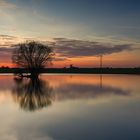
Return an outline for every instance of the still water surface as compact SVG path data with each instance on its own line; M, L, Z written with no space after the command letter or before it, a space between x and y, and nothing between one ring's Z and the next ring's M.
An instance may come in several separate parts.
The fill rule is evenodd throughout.
M140 138L140 76L132 75L62 75L42 75L37 79L17 79L10 75L0 75L0 140L139 140Z

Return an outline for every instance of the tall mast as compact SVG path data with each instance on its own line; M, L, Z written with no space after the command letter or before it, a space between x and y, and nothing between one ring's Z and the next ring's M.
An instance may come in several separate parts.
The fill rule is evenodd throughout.
M100 55L100 68L104 67L103 66L103 57L104 56Z

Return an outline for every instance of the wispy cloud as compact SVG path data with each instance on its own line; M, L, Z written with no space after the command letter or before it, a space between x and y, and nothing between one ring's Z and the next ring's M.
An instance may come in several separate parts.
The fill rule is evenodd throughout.
M113 45L109 44L103 44L99 42L95 42L79 40L75 40L62 38L55 38L55 45L56 52L60 54L60 56L71 58L74 57L81 57L92 56L107 55L115 53L119 53L123 51L133 51L135 48L134 49L133 45L129 44Z
M8 2L10 1L4 0L0 0L0 8L16 8L16 5L12 3Z
M7 35L0 35L0 47L3 47L1 48L6 47L6 48L10 47L10 46L20 42L24 41L24 39L18 37Z
M90 57L102 55L109 55L115 53L119 53L125 51L132 51L136 49L135 45L131 44L123 44L115 45L98 42L94 41L90 41L78 40L63 38L55 38L50 41L41 40L41 39L37 41L42 41L40 42L45 43L50 46L53 47L56 54L54 61L66 61L71 60L70 58L86 57ZM37 40L33 38L19 38L14 36L4 35L0 35L0 57L3 58L9 58L10 59L13 49L14 48L9 46L11 46L18 43L24 42L27 40Z

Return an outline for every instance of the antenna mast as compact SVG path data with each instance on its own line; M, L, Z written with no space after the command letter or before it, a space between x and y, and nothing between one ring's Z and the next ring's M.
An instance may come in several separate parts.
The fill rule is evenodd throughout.
M100 68L104 67L103 66L103 57L104 56L100 55Z

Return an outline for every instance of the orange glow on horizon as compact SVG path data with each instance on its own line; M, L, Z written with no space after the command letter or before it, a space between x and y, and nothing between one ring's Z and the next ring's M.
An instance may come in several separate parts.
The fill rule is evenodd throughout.
M13 64L11 63L7 63L9 62L5 63L7 62L3 63L0 62L0 67L8 67L12 68L13 66Z
M103 56L103 67L140 67L140 65L139 54L135 54L139 52L133 51L135 52L125 52L108 55ZM57 68L69 67L72 64L77 67L90 67L92 68L96 67L100 67L100 57L92 56L94 57L90 56L92 57L81 57L67 58L66 60L58 61L53 61L53 65L48 65L48 67ZM10 63L10 58L5 58L3 62L1 57L0 67L4 66L4 67L8 66L9 67L15 67L12 63L11 61ZM57 56L56 56L56 58L62 58Z

